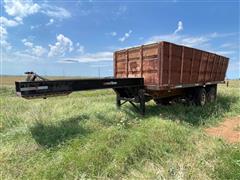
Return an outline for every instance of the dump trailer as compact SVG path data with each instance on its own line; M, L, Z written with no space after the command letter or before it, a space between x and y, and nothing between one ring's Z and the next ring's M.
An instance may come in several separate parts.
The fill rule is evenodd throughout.
M203 105L208 101L213 101L216 99L217 85L219 83L223 83L225 78L226 72L228 65L229 59L223 56L193 48L187 47L163 41L158 43L150 44L117 51L114 54L114 78L125 78L140 77L144 78L144 88L146 92L146 95L150 96L157 104L168 104L173 98L182 97L191 102L193 102L198 105Z
M203 106L208 102L213 102L216 98L218 83L224 83L226 72L228 66L229 58L197 49L162 41L157 43L139 46L114 52L114 78L78 79L48 80L32 72L27 73L28 76L27 81L15 82L17 95L27 98L45 98L50 96L65 95L75 91L112 88L116 93L116 104L118 108L126 102L128 102L133 105L141 114L145 114L145 102L153 99L157 104L164 105L170 104L176 99L181 99L189 103Z

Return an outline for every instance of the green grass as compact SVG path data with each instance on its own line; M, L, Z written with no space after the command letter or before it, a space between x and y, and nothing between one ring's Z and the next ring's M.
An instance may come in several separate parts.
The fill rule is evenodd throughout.
M156 106L152 101L147 104L147 113L145 117L140 116L130 105L126 104L119 111L115 107L115 94L110 90L90 91L74 93L66 97L60 97L45 99L26 100L15 96L14 88L10 86L3 86L0 91L0 134L1 138L0 147L0 171L3 179L79 179L83 178L124 179L223 179L240 179L240 144L228 144L223 140L206 135L204 128L214 126L225 118L240 115L240 106L239 81L231 81L228 88L220 84L217 101L202 108L187 106L180 104L163 107Z

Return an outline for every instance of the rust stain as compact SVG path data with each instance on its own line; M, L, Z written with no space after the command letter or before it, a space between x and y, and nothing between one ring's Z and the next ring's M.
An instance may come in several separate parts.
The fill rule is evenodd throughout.
M159 42L161 43L156 43L122 50L115 52L115 77L145 77L144 85L146 86L146 89L156 87L155 89L167 89L168 87L164 85L173 86L200 83L212 82L219 81L223 81L225 76L226 71L228 64L228 58L219 55L204 51L196 49L167 42Z

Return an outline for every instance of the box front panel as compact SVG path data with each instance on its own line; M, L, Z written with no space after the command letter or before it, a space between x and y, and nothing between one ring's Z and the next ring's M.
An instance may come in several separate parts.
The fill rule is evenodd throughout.
M159 65L160 67L159 58L160 58L159 53L159 44L154 44L150 45L142 46L121 51L117 51L115 54L115 77L117 78L130 77L144 77L144 82L145 86L159 86Z

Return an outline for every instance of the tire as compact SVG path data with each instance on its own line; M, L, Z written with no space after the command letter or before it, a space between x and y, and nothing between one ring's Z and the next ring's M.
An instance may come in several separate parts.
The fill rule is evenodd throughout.
M204 88L200 88L196 90L195 99L195 104L200 106L204 106L206 104L207 100L207 94L205 89Z
M216 99L216 93L217 91L216 86L211 86L213 87L208 88L207 95L207 101L211 103L215 101Z
M168 98L160 98L162 99L158 98L153 100L156 101L154 102L158 105L170 105L170 100L172 99Z

